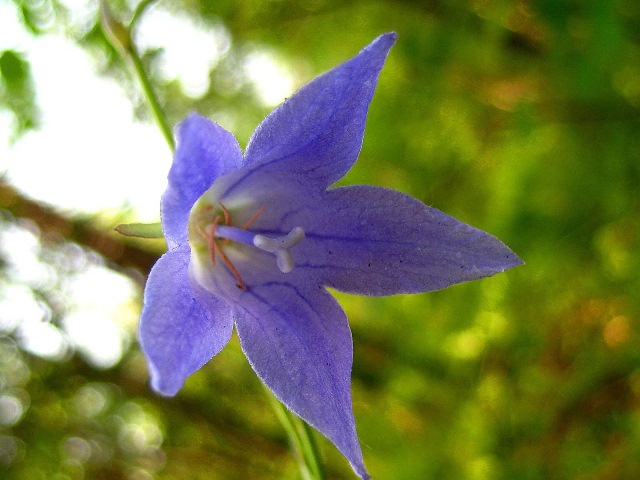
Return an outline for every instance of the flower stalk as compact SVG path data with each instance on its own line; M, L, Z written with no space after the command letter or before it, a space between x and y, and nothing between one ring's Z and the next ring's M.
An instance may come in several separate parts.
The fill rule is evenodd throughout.
M142 61L133 44L131 44L131 48L127 51L127 57L131 63L141 86L148 104L155 120L169 147L173 152L175 149L175 143L170 125L164 113L143 66Z
M119 22L112 14L105 0L100 2L101 18L101 24L107 38L114 48L130 63L145 96L146 101L159 128L171 150L175 151L175 142L173 137L172 128L163 110L143 65L142 60L132 40L132 33L143 12L153 1L144 1L137 9L128 27Z
M287 433L288 437L299 467L300 474L304 480L323 480L325 478L317 447L310 427L301 419L286 409L282 403L265 387L266 394L277 417Z

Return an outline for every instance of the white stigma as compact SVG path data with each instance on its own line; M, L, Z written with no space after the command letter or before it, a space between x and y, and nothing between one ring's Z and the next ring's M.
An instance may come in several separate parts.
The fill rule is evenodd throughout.
M268 252L275 254L277 261L277 266L281 272L286 273L292 271L295 265L289 249L296 245L305 238L305 231L300 227L295 227L285 236L273 238L258 234L253 239L254 246Z

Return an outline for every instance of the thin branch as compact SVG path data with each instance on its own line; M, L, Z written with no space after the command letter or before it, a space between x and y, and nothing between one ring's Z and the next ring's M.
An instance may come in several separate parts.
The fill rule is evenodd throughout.
M61 239L79 244L95 251L104 257L110 268L127 273L137 281L143 281L157 259L158 255L138 247L119 234L96 227L90 219L68 218L52 208L25 197L11 186L0 180L0 208L10 212L14 217L28 219L35 223L41 232L43 241L53 241ZM134 274L131 269L143 274Z

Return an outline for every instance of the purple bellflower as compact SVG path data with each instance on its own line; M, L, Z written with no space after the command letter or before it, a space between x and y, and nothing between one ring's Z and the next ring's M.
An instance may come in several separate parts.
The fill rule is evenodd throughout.
M366 115L380 71L397 35L390 33L379 36L355 57L313 80L271 113L255 131L243 155L235 138L220 126L193 113L177 127L177 148L161 207L162 225L169 249L153 267L146 286L140 326L140 341L149 363L153 388L163 395L176 395L187 377L199 369L226 345L235 326L243 351L258 376L286 406L326 436L348 460L359 478L368 479L355 427L350 390L352 359L352 338L345 313L325 287L349 293L375 296L433 291L461 282L489 276L522 263L515 254L495 237L463 223L400 192L373 186L329 187L344 176L357 159L363 139Z

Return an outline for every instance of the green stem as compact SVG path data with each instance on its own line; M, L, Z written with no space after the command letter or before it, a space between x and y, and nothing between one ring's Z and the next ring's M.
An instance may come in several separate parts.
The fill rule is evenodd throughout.
M133 32L136 25L139 20L146 10L150 5L158 0L142 0L138 5L135 10L131 21L129 25L129 32Z
M287 433L297 461L301 475L304 480L324 480L324 475L317 448L313 435L312 429L302 420L290 411L266 388L264 388L277 417Z
M129 60L139 81L145 96L146 101L150 108L160 130L172 151L175 149L175 145L171 127L162 108L149 79L144 69L141 58L136 49L132 39L132 32L145 10L155 0L143 0L139 5L134 14L133 19L127 28L113 16L105 0L100 1L101 23L106 36L114 47L125 59Z
M145 71L140 57L132 43L130 47L127 51L128 56L133 66L135 73L139 80L147 102L150 108L160 130L172 151L176 149L171 127L166 117Z
M298 417L293 414L290 414L297 426L299 430L303 430L300 432L300 437L303 443L306 454L307 463L312 472L314 477L320 480L324 480L324 473L316 443L313 434L313 430L308 424Z

